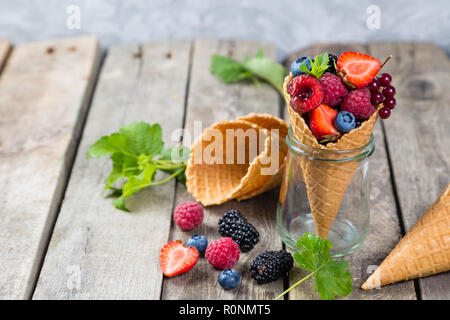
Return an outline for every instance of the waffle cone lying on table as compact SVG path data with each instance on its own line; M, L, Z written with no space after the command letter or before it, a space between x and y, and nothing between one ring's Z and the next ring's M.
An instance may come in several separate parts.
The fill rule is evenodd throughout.
M218 205L233 199L241 200L250 198L278 186L281 182L287 148L285 141L288 129L288 124L279 118L265 114L250 114L231 121L225 121L219 122L204 130L202 136L196 140L191 149L191 154L186 171L186 186L189 193L198 201L205 205ZM234 138L233 153L227 149L227 130L246 132L250 129L255 129L257 141L256 146L250 145L248 139L240 140ZM279 161L274 172L269 172L273 161ZM223 161L214 161L208 158L208 154ZM272 155L272 150L277 150L278 155ZM217 136L221 136L224 141L218 141ZM239 153L245 157L239 160ZM251 149L258 146L260 150ZM226 159L232 155L234 159ZM263 174L265 168L267 174Z
M363 147L368 143L378 117L387 118L395 104L393 96L395 89L390 86L391 76L383 73L379 78L375 78L382 65L377 59L361 53L346 52L338 57L324 53L314 58L304 57L297 59L291 66L291 72L285 79L283 86L283 93L288 110L294 136L301 143L313 148L311 153L314 158L333 160L330 150L349 150ZM357 161L344 161L337 164L332 161L311 161L303 159L299 160L309 202L317 234L322 238L326 238L339 210L342 201L351 182L358 165Z
M407 234L396 246L380 265L361 287L365 290L371 289L397 282L423 277L450 270L450 183L436 201L417 222Z

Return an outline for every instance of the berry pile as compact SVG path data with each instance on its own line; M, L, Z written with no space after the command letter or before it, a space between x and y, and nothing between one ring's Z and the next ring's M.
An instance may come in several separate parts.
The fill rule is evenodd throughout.
M293 266L293 258L291 254L283 250L278 251L267 251L260 255L251 263L250 267L251 277L253 278L260 284L271 282L277 280L291 270Z
M238 245L242 252L247 252L251 250L259 241L259 234L255 227L247 221L245 217L242 216L239 210L232 210L224 214L224 216L218 220L219 229L219 233L224 237L231 237Z
M292 109L302 114L312 133L320 143L325 144L331 141L335 141L343 135L359 126L378 110L379 116L383 119L388 118L396 103L395 96L395 89L391 84L392 78L387 72L376 77L382 65L378 59L365 54L353 52L345 52L338 57L327 53L318 56L314 58L308 57L302 57L294 61L291 66L292 79L289 83L287 89L290 96L290 105Z

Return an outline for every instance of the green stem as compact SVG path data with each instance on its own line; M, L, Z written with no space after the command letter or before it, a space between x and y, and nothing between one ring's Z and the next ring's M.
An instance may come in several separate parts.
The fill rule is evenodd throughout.
M324 266L321 266L316 270L312 272L305 277L300 280L286 290L277 297L276 298L275 300L277 300L279 299L287 293L289 292L301 283L311 277Z
M136 192L141 190L149 186L155 185L159 185L165 183L173 178L182 172L183 172L184 168L182 168L171 175L167 178L156 182L152 182L146 185L141 185L137 187L131 189L123 196L126 198L132 195Z

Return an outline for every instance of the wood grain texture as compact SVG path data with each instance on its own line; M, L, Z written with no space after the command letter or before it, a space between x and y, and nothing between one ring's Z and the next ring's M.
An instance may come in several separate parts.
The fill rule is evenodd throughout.
M371 182L371 216L369 232L362 246L354 253L343 258L351 263L349 269L353 277L353 292L346 299L368 300L373 299L416 299L413 280L380 290L373 290L369 292L362 291L360 287L374 269L392 249L401 237L401 231L399 218L396 207L391 181L383 134L380 123L378 123L373 132L375 140L376 149L374 154L370 157L369 175ZM332 53L338 55L346 51L367 52L367 48L359 44L343 44L319 44L297 52L290 56L287 61L288 65L299 56L309 55L313 56L325 52ZM310 278L288 294L290 299L320 299L314 288L314 280ZM291 285L308 274L307 272L294 268L290 276Z
M374 43L369 45L370 52L381 59L392 53L393 59L386 64L384 71L391 74L396 91L397 106L388 120L384 122L396 186L404 225L407 233L418 219L438 197L450 180L450 74L450 61L445 53L438 47L430 43ZM440 274L418 280L422 299L450 299L450 272ZM385 290L396 285L392 285L381 290Z
M283 280L264 285L257 285L254 280L250 278L249 265L257 255L268 250L281 250L282 244L277 232L275 218L276 206L279 190L276 189L244 202L231 201L219 206L212 206L204 209L205 219L200 226L189 232L182 232L173 222L171 227L170 240L181 239L185 241L194 233L200 233L206 235L209 242L216 240L221 237L218 231L218 220L226 212L232 209L239 209L257 229L260 234L260 242L249 253L241 253L240 260L234 268L241 273L241 285L235 289L226 291L221 288L217 281L220 271L215 270L202 256L193 270L181 276L173 278L165 278L162 294L162 299L274 299L283 289ZM229 56L241 60L246 54L252 55L260 48L264 49L265 55L273 59L277 58L275 46L267 43L246 41L227 41L202 39L196 41L189 90L185 126L194 139L202 133L193 131L194 121L202 121L203 129L218 121L229 120L253 112L279 114L279 95L276 90L265 83L258 87L251 83L225 84L215 76L211 75L209 67L212 54L216 53ZM176 205L186 200L193 200L183 185L177 184ZM188 145L193 141L183 141Z
M163 129L163 138L167 146L171 145L171 135L174 130L182 127L185 94L191 46L191 41L170 41L140 46L126 46L114 47L109 50L99 81L65 197L36 289L33 299L159 299L161 290L162 276L159 265L159 249L168 240L175 189L174 181L152 188L147 188L126 201L131 213L122 212L114 208L111 200L100 195L104 187L103 181L111 170L111 161L107 158L86 160L86 153L90 145L103 135L109 134L133 121L143 121L151 123L160 123Z
M0 299L15 299L30 298L48 239L66 184L84 119L95 80L100 59L100 51L97 39L92 37L81 37L27 44L16 47L9 58L0 80L0 173L0 184L6 188L0 195L2 206L0 220Z

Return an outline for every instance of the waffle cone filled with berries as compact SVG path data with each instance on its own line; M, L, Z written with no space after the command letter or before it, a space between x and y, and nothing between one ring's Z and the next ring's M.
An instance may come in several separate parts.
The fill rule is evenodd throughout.
M312 148L310 157L323 160L312 161L303 156L299 160L316 232L322 238L326 238L334 222L346 192L359 165L358 160L330 161L340 157L334 151L346 151L344 158L350 158L357 155L365 145L369 143L371 135L381 110L384 118L386 109L383 104L384 100L380 83L375 77L381 66L380 62L373 57L353 52L347 52L338 57L326 54L318 56L314 59L310 57L302 57L293 62L290 73L285 79L283 86L283 93L288 110L294 136L299 142Z
M241 200L250 198L278 186L281 182L282 173L287 149L285 142L288 126L286 122L273 116L264 114L250 114L235 120L219 122L204 130L202 136L197 139L191 149L191 153L186 170L186 186L189 193L198 201L205 205L218 205L233 199ZM227 132L232 132L250 133L242 139L232 136L227 136ZM253 130L256 143L250 143L251 131L248 130ZM227 145L232 145L233 149L227 148ZM272 154L272 150L276 150L277 154Z
M423 277L450 270L450 183L437 200L425 213L417 222L407 234L396 246L380 265L361 287L364 290L372 289L392 283Z

